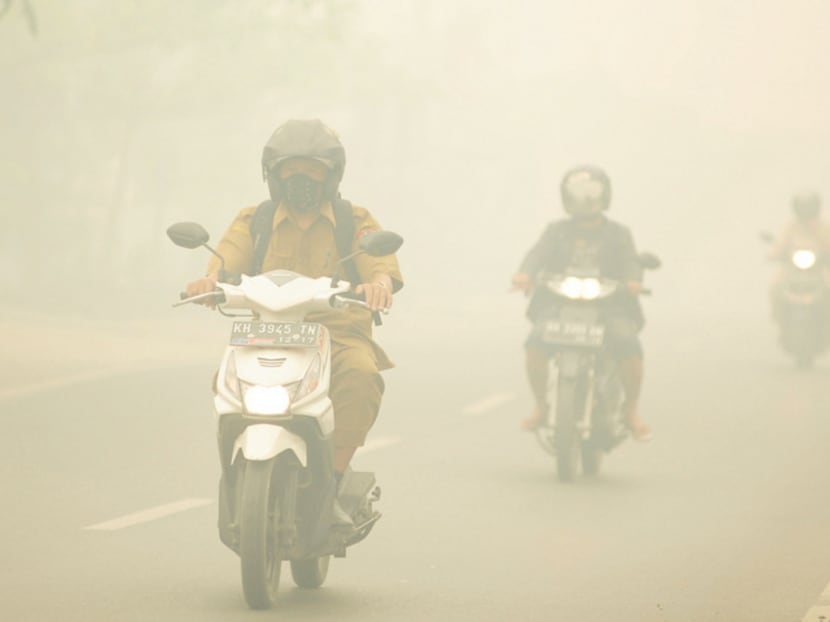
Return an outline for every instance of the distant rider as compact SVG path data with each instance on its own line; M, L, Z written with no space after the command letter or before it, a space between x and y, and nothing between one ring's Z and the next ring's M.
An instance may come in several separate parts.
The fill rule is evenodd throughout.
M556 305L555 296L543 288L534 289L534 284L540 272L562 273L569 267L598 267L602 277L623 282L626 289L607 301L605 309L606 346L617 361L626 398L623 407L624 419L634 439L643 441L651 438L650 428L639 415L638 407L644 369L642 348L638 335L644 324L644 317L637 297L642 291L643 268L639 260L631 234L626 227L607 218L603 213L610 206L611 192L610 180L604 171L594 166L580 166L569 171L564 177L560 187L563 206L569 217L550 224L534 247L529 252L512 280L514 289L533 294L527 316L535 323ZM538 332L534 328L526 342L526 368L535 403L532 415L523 421L523 427L531 431L544 420L549 407L546 394L549 356Z
M770 292L774 317L779 318L782 307L781 291L787 270L786 264L796 250L810 250L816 253L818 264L824 267L825 281L830 286L830 225L821 219L821 198L816 192L803 192L792 197L791 206L794 218L786 227L776 241L768 255L769 260L780 262L784 265L774 278Z

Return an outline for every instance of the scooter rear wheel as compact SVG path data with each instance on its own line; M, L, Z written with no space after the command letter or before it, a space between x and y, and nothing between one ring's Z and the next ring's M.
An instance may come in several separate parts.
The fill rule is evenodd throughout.
M330 556L325 556L300 560L293 560L290 562L292 577L297 586L304 589L315 589L320 587L325 581L329 566Z

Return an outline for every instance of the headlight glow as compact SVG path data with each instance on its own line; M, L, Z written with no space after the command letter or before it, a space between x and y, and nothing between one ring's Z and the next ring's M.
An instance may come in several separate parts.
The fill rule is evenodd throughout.
M796 250L792 256L792 263L798 268L804 270L811 268L816 264L816 255L813 251L807 250Z
M281 415L286 413L290 405L291 399L290 393L286 387L282 386L265 387L261 386L246 386L244 389L244 403L246 411L250 414L255 415Z
M581 294L583 299L593 300L599 296L601 289L599 280L595 279L582 279L582 289Z
M557 284L556 290L562 295L570 299L577 300L581 299L586 300L593 300L599 297L602 291L602 285L599 279L593 278L580 278L571 276L565 278Z
M561 293L568 298L577 299L581 297L582 291L582 280L575 277L567 277L561 282L560 289Z

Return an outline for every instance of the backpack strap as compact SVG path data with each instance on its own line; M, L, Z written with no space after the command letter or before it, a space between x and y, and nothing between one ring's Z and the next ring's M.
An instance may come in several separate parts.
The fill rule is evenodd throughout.
M351 254L355 232L354 221L354 216L351 203L337 196L332 203L333 210L335 218L335 238L338 254L341 259ZM353 259L345 261L342 265L347 280L355 287L360 284L360 278Z
M275 202L271 200L266 200L259 204L254 213L250 226L250 231L253 243L254 251L254 255L251 272L251 276L261 273L264 260L270 241L273 228L273 219L277 206Z

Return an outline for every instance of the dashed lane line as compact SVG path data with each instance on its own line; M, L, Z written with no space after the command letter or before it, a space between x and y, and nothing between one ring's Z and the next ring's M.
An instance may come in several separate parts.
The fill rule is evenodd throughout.
M462 415L467 416L476 416L484 414L514 400L516 395L510 393L498 393L482 399L466 406L462 411Z
M121 370L107 369L109 370L97 370L72 374L44 381L27 384L12 388L0 389L0 400L25 397L78 384L97 381L105 379L121 373Z
M103 522L88 526L83 529L87 530L108 531L113 531L156 520L175 514L214 503L213 499L187 498L171 503L151 508Z
M151 508L92 525L83 528L86 530L105 531L115 531L160 519L175 514L214 503L214 499L188 498L171 503ZM398 444L403 440L396 437L382 437L368 442L360 449L361 453L375 451Z
M365 445L358 449L359 453L365 453L381 449L399 444L403 440L397 437L382 437L368 441Z

